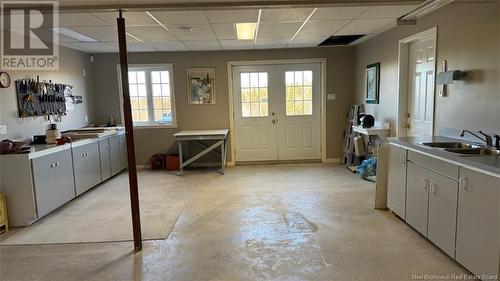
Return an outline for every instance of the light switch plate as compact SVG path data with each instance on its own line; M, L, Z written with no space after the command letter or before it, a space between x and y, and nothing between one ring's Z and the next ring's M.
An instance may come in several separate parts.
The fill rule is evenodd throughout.
M328 94L327 96L327 100L335 100L336 98L336 94Z
M0 135L6 135L7 133L7 126L5 125L0 125Z

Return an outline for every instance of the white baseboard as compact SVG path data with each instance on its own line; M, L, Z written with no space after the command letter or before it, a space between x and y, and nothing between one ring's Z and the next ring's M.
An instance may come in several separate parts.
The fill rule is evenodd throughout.
M328 158L323 162L326 163L332 163L339 164L340 162L340 158Z
M148 163L147 165L136 165L136 169L139 170L146 170L151 169L151 167Z

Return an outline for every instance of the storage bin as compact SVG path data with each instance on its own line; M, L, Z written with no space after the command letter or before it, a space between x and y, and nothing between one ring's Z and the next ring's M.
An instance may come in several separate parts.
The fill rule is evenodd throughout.
M167 155L165 158L165 164L166 170L179 170L180 166L180 164L179 155Z

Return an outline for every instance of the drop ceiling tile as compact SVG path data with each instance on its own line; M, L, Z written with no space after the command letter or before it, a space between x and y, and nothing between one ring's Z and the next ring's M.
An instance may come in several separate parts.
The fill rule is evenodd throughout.
M87 50L91 53L111 53L116 52L119 50L113 46L110 45L102 42L91 42L87 43L81 42L79 43L65 43L65 46L83 49Z
M185 51L189 50L182 42L178 41L167 41L161 42L149 42L150 45L159 51Z
M172 33L180 40L184 41L185 40L212 40L217 39L209 24L202 25L201 23L197 25L190 25L194 29L191 31L184 31L178 28L181 28L185 25L171 25L167 26Z
M255 48L260 49L270 49L281 48L285 48L285 47L289 41L290 40L284 39L258 39L255 45Z
M312 47L316 46L328 38L330 36L318 36L318 37L298 38L297 37L293 40L286 45L288 46L307 46Z
M257 22L258 18L258 10L207 10L205 12L207 16L210 23L238 23Z
M296 38L324 37L327 37L332 35L345 26L350 23L351 20L337 20L333 21L314 21L316 22L311 21L307 22L301 30L297 35Z
M302 24L303 23L261 23L259 27L257 38L262 39L273 39L286 38L290 39L295 34Z
M335 34L336 35L355 35L368 34L373 33L387 25L388 25L395 21L395 19L358 19L354 20Z
M127 26L141 26L155 25L159 24L155 21L148 15L144 12L124 12L123 17L125 18L125 22ZM105 12L103 13L93 13L93 15L113 26L116 26L117 22L118 12Z
M237 39L236 33L235 26L234 24L212 24L212 26L218 39L227 40L233 39Z
M220 40L220 43L222 47L222 49L228 50L235 49L253 49L254 47L254 41L252 40Z
M150 13L162 23L165 24L177 24L181 25L198 24L205 24L209 22L203 11L151 11Z
M219 42L216 40L204 40L200 41L186 41L184 42L190 49L194 51L211 50L220 50L221 48Z
M153 52L158 50L156 49L155 49L151 43L144 42L127 42L127 51L130 52ZM118 47L118 42L112 42L108 44L114 47L118 50L119 46Z
M110 24L109 23L89 13L60 13L59 24L59 26L63 27L86 26L107 26ZM115 20L115 25L116 23L116 18Z
M334 20L353 19L358 17L370 7L361 6L357 7L319 7L311 18L311 20L317 21L330 20Z
M361 14L359 18L361 19L390 18L397 18L414 9L417 6L411 5L402 5L398 6L376 6L372 7L362 14Z
M312 8L291 8L289 9L263 9L261 16L261 22L304 22L314 9Z
M132 26L127 28L127 32L132 35L144 41L159 41L176 40L176 37L170 32L166 30L160 26Z

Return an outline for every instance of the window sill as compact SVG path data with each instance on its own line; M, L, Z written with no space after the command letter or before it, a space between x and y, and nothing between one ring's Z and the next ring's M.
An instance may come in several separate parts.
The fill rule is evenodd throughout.
M156 124L152 123L138 124L137 123L133 125L134 129L173 129L177 128L177 124Z

